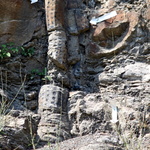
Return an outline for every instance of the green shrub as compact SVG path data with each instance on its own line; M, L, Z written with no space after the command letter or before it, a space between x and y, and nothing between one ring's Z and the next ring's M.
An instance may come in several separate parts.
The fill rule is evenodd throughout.
M34 76L38 76L42 77L42 80L46 82L50 81L51 79L52 78L48 75L47 74L47 70L45 67L44 70L40 71L39 69L32 69L31 74L31 79L34 79L36 77Z
M0 59L8 58L12 56L12 54L16 54L20 53L22 55L26 57L30 57L34 55L34 53L35 49L33 47L27 48L29 49L22 47L24 46L17 46L13 43L6 43L8 44L4 44L0 45Z
M7 57L11 57L12 53L18 53L19 51L18 47L15 47L13 43L9 43L7 44L2 44L0 47L0 59L6 58Z
M23 47L21 47L21 53L22 55L27 57L28 55L30 57L34 55L34 51L35 51L33 47L26 49Z

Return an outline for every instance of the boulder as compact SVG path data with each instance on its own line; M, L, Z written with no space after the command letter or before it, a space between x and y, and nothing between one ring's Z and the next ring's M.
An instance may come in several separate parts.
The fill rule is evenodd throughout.
M6 0L8 1L2 0L0 4L0 38L0 43L6 43L13 42L19 45L21 45L29 41L30 41L37 26L36 27L37 17L37 11L34 5L31 5L30 1L26 0L15 0L17 1Z

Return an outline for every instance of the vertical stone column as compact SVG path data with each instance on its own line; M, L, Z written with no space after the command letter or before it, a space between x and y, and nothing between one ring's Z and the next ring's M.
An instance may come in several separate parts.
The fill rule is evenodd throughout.
M48 40L49 44L48 49L48 57L57 67L62 69L66 69L66 58L67 54L66 43L66 34L64 30L64 11L65 5L64 0L45 0L45 4L46 16L47 29L49 36ZM51 65L51 63L48 63L48 65Z
M63 30L64 22L64 11L65 5L64 0L45 0L45 5L46 15L47 31L50 32L56 30L61 30L59 29Z
M39 107L38 112L41 116L41 118L38 129L38 134L41 140L46 141L48 141L52 143L61 141L70 137L69 130L69 126L67 112L67 106L68 94L68 90L61 88L57 86L51 85L44 85L43 87L42 85L39 95Z
M61 141L70 137L70 133L69 126L67 111L68 92L69 91L65 89L51 84L46 85L42 86L39 95L39 105L38 112L41 116L41 118L38 129L38 134L41 140L44 141L49 141L52 143ZM47 51L48 57L48 72L50 72L52 68L56 68L56 71L60 70L59 69L63 71L67 69L66 62L66 57L67 53L66 44L66 34L64 28L64 0L45 0L46 19L48 35L48 53Z

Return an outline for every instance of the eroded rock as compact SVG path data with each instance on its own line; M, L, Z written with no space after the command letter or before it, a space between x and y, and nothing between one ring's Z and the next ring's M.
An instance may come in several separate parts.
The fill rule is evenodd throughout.
M31 17L31 22L34 16L37 20L32 38L25 37L24 41L29 40L25 45L26 49L35 45L35 55L30 58L26 57L15 57L1 61L1 81L0 88L7 89L8 95L14 95L11 93L17 93L21 85L25 86L21 89L12 106L15 111L10 111L11 118L8 122L8 127L4 128L8 136L2 135L0 143L4 149L27 149L27 145L31 143L31 138L28 142L24 137L30 137L30 133L27 124L29 120L26 116L20 116L21 112L31 109L35 113L39 113L32 116L35 135L37 130L40 140L39 147L42 147L41 143L56 143L55 149L69 150L76 149L80 150L115 149L120 150L125 149L126 141L128 142L128 149L138 148L140 142L141 149L148 149L149 143L149 135L150 131L149 126L149 117L150 108L149 101L150 97L149 72L149 64L150 60L149 53L149 39L148 34L149 29L148 4L149 0L130 0L126 1L112 0L69 0L65 1L57 0L46 0L45 2L47 25L49 40L47 45L45 34L44 13L44 9L37 9L41 1L27 8L23 16L29 24L28 17ZM47 82L41 82L41 76L31 74L32 69L38 69L42 72L42 68L46 67L46 57L45 53L48 45L48 67L45 75L50 76L52 80L48 81L52 84L42 86L39 96L39 101L37 107L37 98L33 91L38 91L38 87ZM91 17L98 17L113 10L117 11L118 15L98 24L94 29L89 24ZM17 3L17 10L15 5L11 5L12 9L15 13L4 8L12 14L22 15L24 9L21 4L30 4L28 0L5 3ZM112 104L118 107L118 124L111 124ZM24 85L22 82L24 77L28 77ZM33 13L33 17L28 14L36 9L35 13ZM59 141L73 138L60 144ZM17 22L11 20L13 31L15 31L13 22ZM41 148L46 150L49 146ZM68 98L69 89L71 92ZM38 130L35 128L38 124ZM60 87L67 87L67 89Z
M70 36L70 37L67 44L68 46L68 63L71 64L75 64L80 60L79 49L79 40L78 36Z
M132 32L134 31L136 26L138 23L138 15L137 13L133 11L125 13L126 12L119 11L117 16L100 23L97 26L94 30L93 35L93 40L98 43L90 42L87 48L87 50L88 56L99 57L101 57L105 55L109 55L120 50L122 48L126 46L128 38L132 36Z
M48 56L54 63L57 67L64 69L66 69L66 62L67 56L66 41L66 33L62 30L58 30L54 31L50 33L48 41L49 41L48 52Z
M77 35L88 30L89 28L89 21L88 21L86 13L83 13L85 12L81 10L83 9L79 9L73 10L75 9L71 9L67 11L67 24L68 28L67 28L70 34L75 35Z
M111 130L111 126L110 128L109 125L108 120L110 120L110 109L108 105L104 102L101 100L101 96L98 94L94 94L86 95L85 97L85 93L79 91L79 92L74 93L69 100L69 106L68 104L69 109L69 113L68 111L69 116L69 120L71 124L71 134L75 136L80 135L84 135L92 133L96 133L95 132L100 130L103 131L105 127L106 129L108 126L108 130Z
M29 148L30 147L29 144L31 140L36 133L36 126L34 121L30 115L28 114L30 116L23 116L15 117L8 115L4 116L4 120L1 119L1 124L3 120L4 122L4 127L1 131L1 132L0 139L1 137L0 144L0 148L3 150L8 150L13 149L24 150ZM6 136L3 136L4 135Z
M61 141L70 137L69 128L68 117L66 113L67 111L67 105L68 91L65 89L52 85L43 85L41 89L39 95L39 107L38 111L41 116L41 119L38 128L38 134L41 140L44 141L49 141L53 143L57 141Z
M37 12L34 6L32 6L30 2L26 0L18 0L14 1L8 0L6 1L2 0L0 6L1 7L0 14L0 42L3 43L13 42L18 44L21 45L27 42L31 39L36 28L37 14Z

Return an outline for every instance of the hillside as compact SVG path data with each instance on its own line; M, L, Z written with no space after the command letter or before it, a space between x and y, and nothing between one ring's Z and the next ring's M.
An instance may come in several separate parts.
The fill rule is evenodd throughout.
M150 0L46 0L39 0L33 3L29 0L1 0L0 8L0 150L146 150L150 149Z

